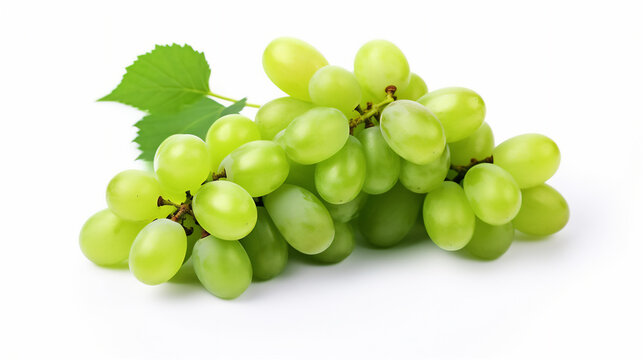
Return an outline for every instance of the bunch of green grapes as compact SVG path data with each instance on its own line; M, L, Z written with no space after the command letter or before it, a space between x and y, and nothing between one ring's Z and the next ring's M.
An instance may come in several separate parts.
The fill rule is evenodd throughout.
M561 152L552 140L536 133L517 136L495 146L492 130L485 120L486 106L479 94L466 88L453 87L430 91L421 76L411 72L405 55L392 43L382 40L369 41L357 51L352 71L330 64L316 48L296 38L277 38L268 45L263 54L263 69L275 85L289 95L270 101L259 109L254 120L237 114L223 116L211 125L204 140L186 134L171 135L157 148L152 172L131 169L117 174L106 187L107 208L92 216L81 229L80 246L87 258L99 265L108 266L126 262L134 276L144 284L157 285L172 279L189 258L199 280L207 290L224 300L239 297L253 280L264 281L279 275L288 263L289 248L320 263L337 263L348 257L355 248L356 231L372 246L391 247L402 241L421 216L429 237L439 247L448 251L466 251L479 258L494 259L506 252L514 238L514 230L541 237L562 230L569 218L569 207L562 195L545 182L558 170Z

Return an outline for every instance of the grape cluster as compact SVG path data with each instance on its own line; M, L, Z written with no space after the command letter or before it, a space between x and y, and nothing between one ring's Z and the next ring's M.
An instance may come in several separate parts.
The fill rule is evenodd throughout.
M448 251L463 250L483 259L494 259L504 254L514 239L514 229L530 235L545 236L563 229L569 218L569 207L560 193L545 183L558 169L561 155L556 144L546 136L535 134L518 135L495 146L492 130L485 120L485 103L475 91L454 86L429 92L423 79L410 71L406 57L394 44L383 40L370 41L357 51L353 72L330 64L313 46L294 38L278 38L268 45L263 55L263 66L269 79L289 96L269 101L258 110L254 121L239 114L225 115L212 124L204 140L192 135L173 134L158 147L154 160L154 173L131 169L117 174L107 185L106 197L108 208L93 215L81 229L80 246L85 256L98 265L113 265L127 260L132 274L144 284L154 285L169 281L190 257L196 275L206 289L220 298L231 299L243 294L253 279L266 280L279 275L288 261L289 248L323 263L337 263L352 254L357 230L372 246L389 247L401 242L418 219L424 223L429 236L438 247Z

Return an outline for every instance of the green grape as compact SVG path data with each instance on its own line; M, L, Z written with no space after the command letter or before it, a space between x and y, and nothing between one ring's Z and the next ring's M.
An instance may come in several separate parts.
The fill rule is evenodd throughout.
M501 225L511 221L516 215L520 209L521 205L521 193L517 183L508 172L493 164L483 163L474 166L467 171L463 181L463 185L465 193L476 216L486 223L493 225Z
M190 258L193 251L193 248L196 242L201 238L203 233L203 229L197 224L193 216L184 216L181 223L183 227L187 230L191 230L191 233L187 237L187 245L186 252L184 257L183 262L184 263Z
M218 238L225 240L237 240L245 236L251 232L255 225L257 220L257 211L253 198L240 186L229 181L221 180L206 183L193 198L193 210L197 221L207 232Z
M129 264L132 274L140 281L149 285L157 285L165 282L172 278L178 271L183 263L187 247L187 240L185 231L181 225L173 221L166 219L158 219L144 227L139 233L133 243L129 255Z
M449 181L445 181L438 188L428 193L424 201L423 208L423 214L424 224L428 234L434 243L442 249L450 251L458 250L464 247L471 239L474 232L475 222L475 216L473 211L462 188L456 183Z
M140 170L126 170L118 174L109 182L106 192L106 199L109 209L118 216L126 220L135 221L151 220L159 216L160 211L157 205L158 199L162 192L161 186L155 177L150 173Z
M400 184L397 184L389 191L383 194L369 196L362 210L358 219L360 231L368 242L379 247L390 247L400 242L410 231L415 223L422 205L423 196L409 191Z
M324 251L318 254L312 255L312 258L320 262L327 263L336 263L340 262L349 256L352 252L355 246L355 237L350 224L338 222L334 222L335 230L335 234L331 245Z
M206 136L206 142L209 154L210 163L210 169L212 172L217 171L222 160L234 150L246 143L261 139L260 129L257 124L245 116L237 114L230 114L220 118L211 125Z
M105 266L115 265L127 259L129 255L130 248L137 234L148 223L145 221L140 221L136 222L124 220L117 216L107 208L91 216L82 227L79 238L80 247L83 253L89 260L98 265Z
M501 225L490 225L476 218L475 230L472 238L465 248L472 255L482 259L491 260L498 258L507 251L514 239L514 227L511 222Z
M261 134L261 138L265 140L272 140L279 132L283 130L296 118L314 107L312 103L289 97L281 97L268 102L259 109L255 117L255 122Z
M451 155L451 165L465 166L470 164L472 159L481 160L491 156L494 148L494 138L493 133L489 125L485 122L471 135L459 141L455 142L449 144Z
M192 258L194 270L200 282L209 292L222 299L233 299L238 297L249 287L253 275L251 262L246 252L240 242L236 241L229 241L221 240L211 235L201 239L195 244Z
M389 41L383 40L374 40L368 42L359 49L355 57L354 64L354 72L357 79L365 88L376 96L382 95L386 92L386 88L391 85L395 86L399 89L406 87L409 82L410 76L409 65L406 58L399 48Z
M404 99L409 100L416 101L426 94L428 93L428 88L424 80L418 75L414 73L411 73L410 80L408 85L398 90L395 94L398 99Z
M165 139L157 149L154 160L154 170L159 181L163 186L176 191L187 191L196 192L207 178L211 171L208 162L209 156L206 144L199 138L193 135L185 134L175 134Z
M418 102L427 107L440 121L444 128L446 139L449 143L461 140L471 135L480 127L484 120L486 109L485 104L481 97L473 91L465 88L457 87L450 87L432 91L419 99Z
M379 126L373 126L365 129L356 135L363 146L366 163L366 177L363 187L363 191L369 194L381 194L391 189L397 181L400 171L400 158L389 146L383 137Z
M257 207L258 215L257 224L250 234L240 240L250 260L254 278L260 280L268 280L280 274L286 266L288 258L288 246L285 240L276 227L264 207Z
M357 218L360 210L362 209L368 198L368 194L361 192L356 198L346 203L342 204L332 204L321 200L329 212L332 218L336 221L345 223Z
M450 150L448 145L444 150L440 157L424 165L419 165L403 160L401 166L399 177L400 181L407 189L417 193L427 193L439 187L445 179L450 168Z
M360 104L361 98L361 90L360 85L354 74L338 66L328 65L316 71L310 80L309 85L309 91L312 101L315 105L336 108L346 114L350 115L355 108Z
M287 156L289 167L288 177L286 178L285 183L299 186L304 188L309 191L314 192L316 191L314 181L315 165L303 165L294 161ZM283 135L286 130L282 130L274 137L274 141L280 145L285 151L285 143L283 140Z
M355 199L360 192L365 179L366 171L366 165L363 148L359 141L351 135L343 148L331 157L317 164L315 170L315 185L318 193L325 201L335 204L343 204Z
M494 163L509 172L514 178L521 188L527 188L542 184L547 180L555 173L559 166L561 157L559 148L554 141L544 135L536 134L523 134L509 139L498 145L493 151Z
M518 214L513 220L513 224L516 229L526 234L540 236L545 236L553 234L559 231L567 224L570 214L569 206L564 198L560 193L550 186L546 184L542 184L534 187L522 190L522 205Z
M281 37L272 41L264 51L262 60L264 71L273 83L283 91L292 97L307 101L310 101L309 88L309 81L318 69L319 69L329 64L322 54L309 44L301 40L287 37Z
M276 142L265 140L257 140L246 143L230 153L221 163L218 172L225 170L226 178L231 181L240 185L253 197L259 197L267 194L275 190L284 183L288 175L289 169L289 163L285 152Z
M332 241L335 232L332 218L328 211L314 194L300 187L288 184L284 184L274 192L263 197L264 206L280 232L288 243L299 252L310 255L319 253L327 249Z
M330 157L340 150L347 141L349 134L349 125L348 120L342 112L334 108L318 107L307 112L294 119L286 129L282 141L284 142L286 151L289 157L298 163L306 165L317 163Z
M438 158L442 153L446 144L445 135L442 126L436 117L424 107L417 103L409 100L398 100L387 106L382 113L380 122L382 135L390 147L399 155L408 161L418 164L426 164Z
M364 110L366 109L369 102L372 104L376 104L380 102L386 98L387 94L383 91L380 95L379 91L377 96L373 94L365 87L363 83L360 82L361 96L361 100L360 105Z

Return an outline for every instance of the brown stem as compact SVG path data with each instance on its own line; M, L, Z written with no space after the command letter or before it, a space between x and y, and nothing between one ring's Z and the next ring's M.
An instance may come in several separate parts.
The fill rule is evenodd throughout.
M456 171L457 174L451 181L458 183L462 180L468 171L468 170L477 165L481 163L493 163L493 156L490 156L481 160L471 159L469 165L451 165L450 169Z
M226 177L226 173L225 169L220 172L216 173L213 174L213 178L212 181L215 181Z
M386 88L387 96L385 100L377 104L368 103L366 111L359 116L349 121L351 133L353 129L363 122L378 114L381 110L385 106L396 100L394 94L397 89L395 86L391 85Z

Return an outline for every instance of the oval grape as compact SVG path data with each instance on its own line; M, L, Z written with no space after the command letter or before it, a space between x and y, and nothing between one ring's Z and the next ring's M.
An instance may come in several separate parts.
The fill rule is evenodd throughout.
M360 104L361 98L361 89L356 77L349 71L338 66L328 65L317 70L310 80L309 85L309 93L312 101L315 105L335 108L341 111L345 114L350 115L355 108Z
M155 173L160 183L169 188L175 191L190 191L194 194L210 174L209 157L207 146L204 141L194 135L184 134L175 134L165 139L157 149L154 160L154 167Z
M366 89L379 98L385 96L386 88L391 85L395 86L399 89L406 87L409 82L410 74L408 61L400 49L391 42L384 40L373 40L363 45L358 51L355 57L354 64L354 72L357 79Z
M452 251L462 249L471 239L474 232L475 224L475 216L473 211L462 188L456 183L449 181L442 183L439 187L427 194L423 206L423 214L424 224L428 234L434 243L439 247L445 250Z
M310 97L308 88L310 80L317 70L329 64L322 54L309 44L301 40L287 37L281 37L271 41L264 51L262 59L263 67L265 72L273 83L283 91L293 97L310 102Z
M300 187L288 184L284 184L274 192L263 197L264 206L280 232L288 243L299 252L310 255L319 253L328 248L334 236L335 231L332 219L328 211L314 194Z
M365 129L357 135L363 147L366 164L366 174L363 187L363 191L369 194L381 194L391 189L396 183L400 173L401 163L400 157L391 149L383 137L379 126L374 126Z
M543 184L530 188L522 190L522 206L517 216L513 219L513 223L516 229L526 234L538 236L545 236L553 234L561 230L568 223L570 212L568 204L562 195L555 189L547 184Z
M517 183L508 172L493 164L483 163L472 167L466 174L463 181L464 190L467 197L476 216L486 223L493 225L501 225L511 221L517 214L521 206L521 193Z
M388 145L399 155L406 160L418 164L426 164L438 158L442 153L446 144L446 139L442 126L436 117L424 107L415 102L408 100L398 100L387 106L382 113L380 123L381 132Z
M106 199L109 209L121 218L132 221L138 221L151 220L159 216L160 212L158 205L158 199L162 192L161 186L155 177L150 173L140 170L127 170L118 174L110 180L106 192Z
M346 223L336 222L334 223L335 229L335 234L332 242L328 248L319 254L312 255L313 259L323 263L337 263L342 261L351 254L355 246L355 237L351 225Z
M288 246L285 240L272 221L264 207L257 207L258 214L257 223L252 232L240 240L250 260L254 278L260 280L267 280L276 276L282 272L286 265L288 257Z
M252 280L252 267L249 257L240 242L236 241L229 241L221 240L211 235L197 241L194 247L192 258L194 270L200 282L209 292L218 297L224 299L234 299L241 295L249 286Z
M260 129L257 124L250 119L242 115L236 114L230 114L220 118L211 125L206 136L206 142L209 154L210 170L213 172L217 171L223 159L234 150L246 143L261 139Z
M449 144L451 155L451 165L466 166L470 164L473 159L480 161L486 159L492 155L494 148L494 138L493 133L489 125L485 122L471 135L459 141L455 142Z
M290 158L299 163L306 165L317 163L329 158L341 149L347 141L349 134L349 125L348 120L342 112L333 108L319 107L308 111L293 120L287 127L283 136L283 140L287 154Z
M494 163L509 172L514 178L521 188L527 188L542 184L547 180L555 173L559 166L561 158L560 151L555 142L546 136L538 134L524 134L509 139L498 145L493 151Z
M322 198L326 201L333 204L343 204L355 199L360 192L364 183L366 174L366 165L363 148L359 141L351 135L343 148L331 157L317 164L315 170L315 184L317 191Z
M272 140L279 132L283 130L296 118L314 107L312 103L289 97L282 97L270 101L261 106L255 117L255 123L259 130L263 140Z
M218 238L225 240L238 240L249 234L255 226L257 219L257 210L253 199L248 192L238 185L229 181L221 180L206 183L193 198L193 210L198 223L202 226L204 230Z
M424 80L418 75L414 73L411 73L410 78L408 85L398 90L395 94L398 99L403 99L416 101L428 93L428 88Z
M484 121L486 110L485 104L480 95L469 89L458 87L452 87L431 91L417 101L427 107L439 120L443 126L447 142L453 142L461 140L469 136L479 128Z
M487 260L492 260L498 258L506 252L512 244L514 237L514 227L511 222L501 225L490 225L476 218L475 230L472 238L465 248L470 254L476 257Z
M424 165L420 165L404 160L402 162L399 177L400 181L407 189L417 193L427 193L439 187L445 179L450 168L450 150L447 145L440 157Z

